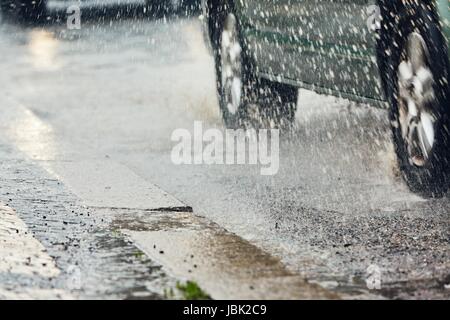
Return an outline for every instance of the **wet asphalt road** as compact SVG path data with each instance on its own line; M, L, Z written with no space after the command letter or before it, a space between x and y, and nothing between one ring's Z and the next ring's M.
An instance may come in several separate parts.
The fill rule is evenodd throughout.
M84 21L81 30L67 30L63 24L54 23L43 27L23 27L8 23L0 23L0 79L2 95L22 105L51 130L51 139L35 136L35 148L22 148L9 139L3 143L22 151L24 158L38 163L43 159L64 159L77 165L80 152L89 157L113 159L141 178L155 184L193 208L196 213L209 219L281 259L291 270L328 289L356 297L370 293L365 283L369 265L375 265L381 272L381 290L371 290L370 295L393 298L449 298L450 292L446 287L450 282L450 255L449 236L450 198L423 199L409 192L397 172L388 126L387 113L382 110L301 90L295 128L282 135L279 173L274 177L260 176L258 166L176 166L171 162L170 155L174 143L170 141L173 130L180 128L193 129L194 121L202 121L204 127L222 127L216 98L213 61L203 42L199 19L175 17L162 20L129 17L121 20L105 19L100 23L94 18ZM14 184L2 188L3 195L14 190Z

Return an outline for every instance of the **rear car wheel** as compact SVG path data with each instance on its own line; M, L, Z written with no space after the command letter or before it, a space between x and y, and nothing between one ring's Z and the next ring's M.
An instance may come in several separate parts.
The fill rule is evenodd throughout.
M216 26L212 36L214 54L215 52L217 84L219 103L226 127L239 127L251 123L250 112L251 108L256 109L257 118L253 117L253 121L258 121L260 125L263 120L269 118L273 125L278 126L284 121L293 121L297 102L298 90L289 86L258 78L256 71L256 63L250 55L246 44L242 36L239 21L230 3L226 2L215 16Z
M397 31L391 33L390 45L388 49L391 53L388 65L392 78L387 89L394 141L401 171L411 190L426 196L440 196L448 190L450 165L450 131L449 69L448 48L439 26L438 20L431 6L420 3L414 10L406 9L401 12ZM414 12L413 17L407 12Z

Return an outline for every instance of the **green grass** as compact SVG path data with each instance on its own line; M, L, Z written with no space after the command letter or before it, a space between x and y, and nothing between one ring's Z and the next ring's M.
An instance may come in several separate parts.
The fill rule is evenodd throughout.
M177 283L177 288L181 293L184 300L211 300L211 297L201 289L197 283L192 281L187 281L185 284Z
M164 289L164 297L167 299L171 299L171 300L175 299L175 294L172 288L168 289Z
M145 257L145 253L141 251L138 251L134 253L134 257L138 259L143 259Z
M120 229L113 229L112 231L111 229L112 236L118 238L116 237L121 237L122 233L121 233Z

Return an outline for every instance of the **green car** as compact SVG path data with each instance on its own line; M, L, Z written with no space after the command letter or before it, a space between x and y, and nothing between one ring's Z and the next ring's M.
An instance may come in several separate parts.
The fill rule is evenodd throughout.
M440 196L448 190L450 171L450 144L449 55L447 42L450 36L449 0L258 0L202 0L205 31L215 57L219 100L225 123L230 127L240 126L248 115L249 106L259 106L263 115L268 114L277 121L293 121L297 106L299 87L360 102L389 107L393 137L402 173L411 189L426 196Z

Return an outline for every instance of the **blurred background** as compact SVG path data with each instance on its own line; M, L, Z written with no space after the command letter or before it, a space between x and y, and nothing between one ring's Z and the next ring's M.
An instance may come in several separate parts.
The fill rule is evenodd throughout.
M169 15L180 15L187 16L195 14L200 11L200 0L1 0L2 19L12 22L24 24L33 25L48 23L66 23L71 14L75 14L77 7L84 19L99 19L112 18L119 19L135 17L146 17L159 18Z

